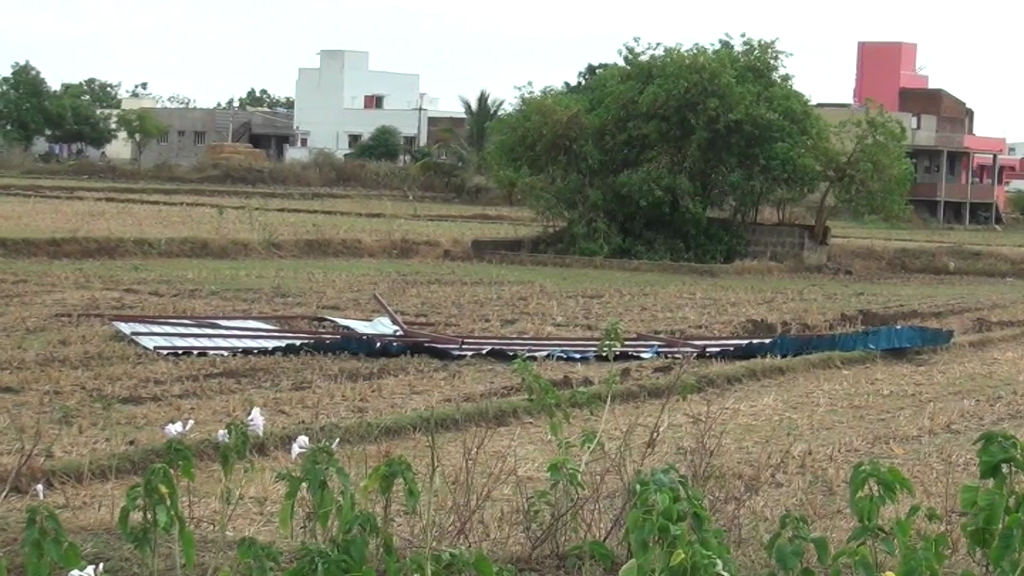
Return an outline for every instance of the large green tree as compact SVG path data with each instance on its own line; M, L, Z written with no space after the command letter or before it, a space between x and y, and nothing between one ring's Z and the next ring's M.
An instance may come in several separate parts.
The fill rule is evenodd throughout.
M91 77L74 84L80 89L80 97L84 100L92 107L99 110L119 109L121 97L121 83L115 83Z
M48 128L53 124L51 105L52 90L38 69L26 61L21 63L15 62L11 67L11 74L0 78L0 139L18 146L27 151L37 138L45 136Z
M575 85L522 91L511 111L494 122L490 161L500 182L518 188L543 215L566 224L567 242L576 253L595 255L723 262L737 256L745 241L742 224L755 219L759 208L796 189L810 192L819 173L814 154L826 135L825 126L784 70L785 55L774 42L741 37L737 40L727 37L712 45L678 46L627 44L620 52L621 62L587 66ZM712 213L725 215L725 223L709 218Z
M829 219L837 210L842 209L854 217L872 216L892 220L905 216L908 209L907 196L914 179L914 169L906 154L907 134L905 124L872 104L863 111L830 126L830 141L821 150L820 160L821 174L821 189L815 215L815 235L821 237Z
M112 118L109 113L103 112L94 104L88 90L80 84L64 85L59 92L51 96L46 138L49 143L56 143L88 146L97 149L102 149L114 139L115 131ZM105 105L110 102L100 102Z

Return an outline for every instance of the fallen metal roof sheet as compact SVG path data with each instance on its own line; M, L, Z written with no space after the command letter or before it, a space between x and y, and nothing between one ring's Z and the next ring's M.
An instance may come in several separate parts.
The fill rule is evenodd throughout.
M483 356L500 359L520 357L571 360L576 361L602 359L600 338L577 337L491 336L455 336L433 333L410 327L424 325L404 322L378 294L375 298L387 315L369 320L359 320L325 316L162 316L114 315L106 316L117 329L145 348L166 355L236 355L352 354L377 357L420 355L449 359ZM675 337L639 334L622 342L612 353L615 360L695 357L736 359L769 356L785 357L827 351L888 350L947 345L952 339L953 331L911 326L893 326L843 334L809 334L769 337ZM306 320L333 325L337 330L284 328L271 324L267 320L289 321Z

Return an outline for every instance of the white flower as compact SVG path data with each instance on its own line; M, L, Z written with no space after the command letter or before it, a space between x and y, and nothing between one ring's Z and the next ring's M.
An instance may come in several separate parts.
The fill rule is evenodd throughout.
M218 443L227 443L229 440L229 435L227 430L218 430L216 437Z
M294 461L298 456L300 454L308 450L310 446L309 439L306 435L299 435L292 444L291 449L291 456Z
M100 576L103 572L103 568L104 564L102 562L97 565L89 565L85 568L81 570L76 569L69 572L68 576Z
M253 407L248 417L248 427L250 432L262 437L264 432L265 420L259 407Z
M167 424L163 429L164 433L167 438L172 438L183 434L192 428L195 420L190 419L185 422L180 421Z
M34 489L39 499L43 499L44 497L44 487L42 483L39 483L34 486Z

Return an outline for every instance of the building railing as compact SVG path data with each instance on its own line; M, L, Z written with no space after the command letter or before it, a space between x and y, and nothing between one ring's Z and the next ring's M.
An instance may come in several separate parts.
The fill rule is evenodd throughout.
M910 198L912 199L966 201L989 202L995 202L995 187L990 184L960 184L946 183L943 192L941 183L916 183L911 187Z

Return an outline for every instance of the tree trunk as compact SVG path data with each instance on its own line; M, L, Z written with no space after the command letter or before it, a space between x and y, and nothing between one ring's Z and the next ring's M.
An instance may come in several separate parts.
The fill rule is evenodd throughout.
M831 193L831 188L826 188L822 193L815 215L814 238L816 242L821 243L824 237L824 232L828 217L828 200Z

